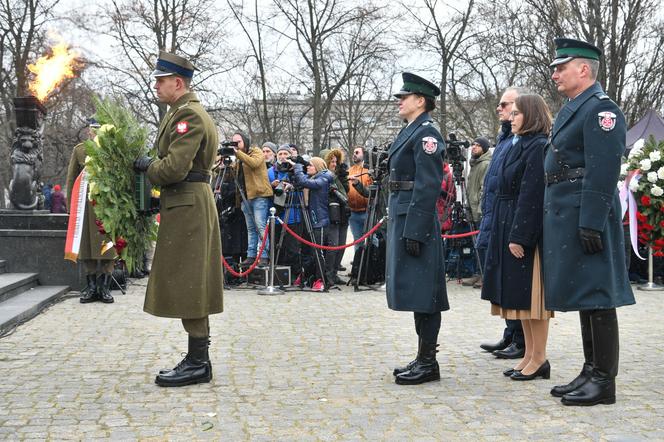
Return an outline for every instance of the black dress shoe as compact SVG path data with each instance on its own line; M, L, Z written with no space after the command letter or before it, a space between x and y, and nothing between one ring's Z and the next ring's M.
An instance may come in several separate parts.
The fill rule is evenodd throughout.
M511 368L504 371L503 370L503 375L507 377L510 377L513 373L520 372L520 370L516 370L513 368Z
M616 403L615 386L615 379L607 376L597 370L593 370L593 374L590 379L577 389L563 396L561 400L562 404L568 406L592 406L600 404L610 405Z
M570 393L577 389L587 382L590 378L592 373L592 364L584 363L583 369L579 375L573 380L568 384L555 386L551 389L550 393L555 397L562 397L566 394Z
M515 343L511 343L508 347L503 350L497 350L492 353L496 358L501 359L515 359L522 358L525 353L525 347L520 346Z
M394 368L393 372L393 376L398 376L398 375L406 372L411 370L416 364L417 363L417 359L415 359L407 364L406 366L402 367L398 367Z
M499 342L494 344L484 343L483 343L479 346L484 350L488 352L493 352L499 350L503 350L509 346L510 345L510 341L504 338L499 341Z
M546 360L535 372L529 375L522 374L522 371L516 371L509 377L513 380L518 381L527 381L536 379L537 377L541 377L544 379L550 379L550 372L551 368L548 360Z

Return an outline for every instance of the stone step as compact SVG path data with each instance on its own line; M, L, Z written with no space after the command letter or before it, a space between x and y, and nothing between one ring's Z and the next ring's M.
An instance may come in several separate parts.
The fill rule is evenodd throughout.
M37 273L2 273L0 276L0 302L7 300L18 294L38 285L39 283Z
M6 272L6 261L4 260L0 260L0 274L2 274Z
M57 302L61 297L69 291L69 286L38 286L29 289L18 295L4 301L0 303L0 336L15 326L27 321L38 315L45 306L51 303Z

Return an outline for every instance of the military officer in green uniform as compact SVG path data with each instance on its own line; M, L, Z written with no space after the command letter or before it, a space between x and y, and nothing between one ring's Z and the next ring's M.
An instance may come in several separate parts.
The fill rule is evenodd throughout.
M388 307L393 310L414 312L415 329L418 336L418 351L416 359L403 367L395 368L393 372L397 384L419 384L440 379L439 367L436 357L437 342L441 321L441 312L449 309L446 291L444 255L436 204L443 178L443 164L444 142L440 133L435 127L429 114L435 107L435 97L440 94L439 88L425 79L410 73L402 73L404 85L395 96L399 99L399 116L408 123L395 138L388 152L389 188L386 265L386 292Z
M553 71L552 78L559 92L569 99L556 116L544 162L546 185L544 205L543 260L545 303L547 310L579 311L582 341L585 360L581 373L569 384L553 387L551 394L561 398L564 405L615 404L615 380L618 370L619 338L616 308L635 303L625 265L621 208L616 185L626 141L625 118L619 107L607 96L596 81L601 51L591 43L558 37L556 43L556 58L551 64Z
M99 228L96 224L95 208L87 198L84 214L84 231L82 235L78 259L82 261L85 267L87 284L81 291L79 299L81 303L88 303L99 300L105 303L114 303L110 287L114 265L115 249L111 248L104 253L101 253L104 236L100 234ZM67 207L71 207L72 190L76 179L85 167L86 150L84 143L80 143L73 148L68 168L66 183L67 189ZM99 123L92 118L88 120L88 138L94 138L94 129L101 127Z
M218 133L213 121L190 88L195 67L187 59L171 53L160 52L153 75L156 79L155 89L159 101L170 106L160 125L156 143L159 158L141 157L134 162L134 169L145 172L153 184L161 186L160 223L154 258L148 284L144 307L145 312L162 317L180 318L189 336L187 355L174 369L160 371L155 381L160 387L180 386L211 381L212 369L208 353L209 341L209 315L223 311L221 244L218 217L210 184L210 179L218 145Z

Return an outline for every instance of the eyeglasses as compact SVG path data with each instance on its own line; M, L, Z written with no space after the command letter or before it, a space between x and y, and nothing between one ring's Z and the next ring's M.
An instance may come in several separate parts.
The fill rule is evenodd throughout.
M515 102L500 102L498 105L499 107L503 109L509 105L509 104L513 104Z
M517 110L513 110L515 111L512 111L508 114L512 117L515 117L521 114L521 112Z

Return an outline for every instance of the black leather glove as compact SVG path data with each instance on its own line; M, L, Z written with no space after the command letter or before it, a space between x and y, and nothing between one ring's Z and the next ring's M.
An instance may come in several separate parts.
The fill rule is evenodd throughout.
M595 230L583 228L578 229L581 247L585 255L586 254L594 254L603 251L603 245L601 237L601 232Z
M138 172L142 172L147 171L147 170L149 166L154 160L154 159L148 156L142 156L135 160L133 165L134 171Z
M421 253L420 244L420 242L416 240L409 239L405 239L405 245L406 251L408 254L412 256L419 257Z

